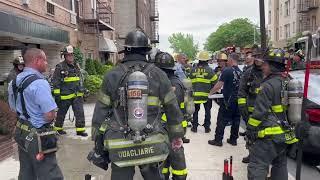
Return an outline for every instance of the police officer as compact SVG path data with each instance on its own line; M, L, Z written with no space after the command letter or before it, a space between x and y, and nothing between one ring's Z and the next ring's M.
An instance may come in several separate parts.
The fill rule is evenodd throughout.
M201 51L198 56L199 63L193 68L191 72L190 79L191 79L194 92L195 111L193 115L193 118L191 131L196 133L197 132L197 128L199 124L198 121L198 113L200 109L200 105L203 104L205 109L205 118L204 123L203 125L205 129L205 133L209 133L211 131L210 127L211 123L211 116L212 100L207 98L209 94L211 87L212 89L213 83L217 80L217 76L214 73L213 69L209 67L208 62L210 60L209 53L206 51Z
M63 175L57 163L55 152L56 150L56 137L51 125L56 116L56 110L57 106L52 96L50 86L42 74L46 71L47 65L47 61L45 53L41 49L32 48L25 51L24 58L26 67L24 69L9 85L9 102L11 109L15 111L18 115L18 119L14 137L18 145L19 160L20 162L19 180L29 180L33 179L42 180L63 180ZM43 135L39 143L38 134L45 134L47 133L52 135ZM50 153L45 153L44 150L50 150L50 149L54 150Z
M164 52L159 52L161 53L158 53L155 59L155 63L157 67L161 68L167 75L174 89L175 94L177 98L178 103L180 106L181 111L182 111L184 115L186 113L184 109L184 90L185 88L183 84L179 79L174 73L175 69L174 68L174 61L173 57L169 54ZM161 172L165 175L165 179L168 180L170 175L170 171L173 172L172 173L173 179L178 180L186 179L187 175L187 172L184 151L184 150L182 146L179 151L173 151L171 148L170 153L168 159L165 161L164 166ZM187 121L185 119L182 123L182 126L186 132L187 125ZM165 123L167 121L166 116L167 115L163 114L162 119ZM184 143L188 143L191 141L189 140L184 137L183 140ZM171 170L170 170L170 166L171 166Z
M240 112L241 115L243 120L247 123L250 114L253 112L254 108L254 104L258 90L258 89L263 78L263 75L261 67L263 63L261 50L258 50L253 53L254 60L254 64L244 72L240 80L240 83L238 95L238 104ZM242 162L245 163L249 163L249 156L243 158ZM240 135L245 136L245 133L239 133Z
M210 92L211 95L217 92L222 88L222 93L224 97L222 102L220 103L220 107L219 112L221 113L217 120L217 125L215 133L215 139L208 141L208 144L216 146L223 146L222 141L224 134L224 130L227 124L231 122L231 135L227 142L232 145L236 147L238 137L240 121L240 115L237 103L237 96L239 85L241 74L241 70L239 69L237 64L239 60L239 56L235 53L231 53L228 58L228 67L223 70L218 82L215 85Z
M252 146L249 148L250 160L248 167L248 180L263 180L266 178L269 171L269 166L272 165L271 176L272 179L280 180L284 180L288 179L287 164L286 152L288 145L297 142L293 132L292 132L290 124L288 123L285 106L287 101L283 93L286 89L288 78L284 72L285 70L285 59L283 51L277 49L268 51L266 54L262 68L263 73L265 77L260 86L256 99L253 112L248 121L247 130L246 134L250 141L254 142Z
M24 66L24 61L22 56L19 56L15 58L13 62L12 62L14 67L11 69L7 78L7 82L9 83L14 79L15 79L17 75L23 71L25 64Z
M135 166L139 166L143 177L147 180L159 180L164 177L158 164L166 159L169 152L167 138L171 139L171 148L175 151L180 151L183 143L181 138L185 135L181 124L183 117L170 82L166 74L160 69L153 64L147 62L146 55L150 50L149 40L145 34L139 30L135 30L128 34L125 41L124 58L120 63L105 75L97 103L96 104L92 121L94 138L96 142L100 136L101 128L103 131L104 147L107 151L112 170L111 180L132 180L134 175ZM146 96L137 90L132 89L126 91L129 87L144 88L148 84L147 102L139 104ZM161 121L161 108L167 116L167 132L163 127ZM147 122L141 126L142 130L132 130L147 117ZM134 75L143 76L137 81L131 81ZM147 103L146 112L141 108ZM147 79L148 83L140 80Z
M54 89L54 95L59 108L57 115L57 119L56 119L54 127L57 132L61 135L67 134L63 129L64 120L70 106L72 106L73 111L76 118L76 131L77 135L82 136L87 136L87 133L85 131L85 119L83 105L83 101L84 89L82 81L80 68L78 64L74 61L73 48L70 44L63 49L62 54L65 60L61 63L57 64L52 78L52 82Z

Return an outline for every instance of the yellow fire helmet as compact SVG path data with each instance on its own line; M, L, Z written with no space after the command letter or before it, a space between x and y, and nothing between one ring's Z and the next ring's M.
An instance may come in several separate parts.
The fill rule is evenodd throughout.
M198 55L197 59L200 61L206 61L210 60L210 56L208 51L201 51Z
M220 60L227 61L228 59L227 55L224 53L219 53L217 57L217 60Z

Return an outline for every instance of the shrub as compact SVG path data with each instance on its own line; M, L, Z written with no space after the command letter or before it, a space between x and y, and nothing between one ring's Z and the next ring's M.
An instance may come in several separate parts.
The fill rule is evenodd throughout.
M102 75L103 73L103 68L102 70L103 66L102 68L103 65L97 60L93 60L93 65L94 63L95 70L97 74L98 75Z
M81 52L80 48L76 47L75 49L74 47L74 58L76 62L81 66L79 67L83 67L83 63L84 59L83 53Z
M102 82L102 80L100 76L96 75L89 75L86 79L84 85L85 83L85 87L90 91L90 93L94 94L100 89Z
M91 75L96 75L97 73L95 69L95 67L94 63L92 59L86 59L85 69L88 74Z
M107 72L113 68L113 66L111 65L103 65L102 68L102 74L100 75L104 76Z

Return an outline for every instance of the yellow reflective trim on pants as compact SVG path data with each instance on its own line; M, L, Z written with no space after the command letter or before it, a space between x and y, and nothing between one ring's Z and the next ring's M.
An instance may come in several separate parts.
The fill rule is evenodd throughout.
M168 174L169 172L169 168L163 168L162 170L162 174Z
M21 129L25 131L30 132L29 126L23 124L18 121L17 122L16 126Z
M275 126L277 127L271 127L265 128L265 129L258 132L258 137L260 138L264 138L265 136L272 135L277 135L285 133L285 131L279 126Z
M184 109L185 107L185 103L183 102L181 103L180 104L180 109Z
M212 81L208 79L200 78L195 78L191 79L191 82L194 83L204 83L208 84L212 83Z
M252 126L256 127L260 125L261 123L261 121L253 118L251 116L248 121L248 125L249 124Z
M151 106L160 106L160 101L158 97L154 96L148 96L148 105Z
M248 107L248 111L252 113L254 111L254 107L250 106Z
M194 92L194 96L196 96L201 97L199 96L204 97L208 97L209 95L209 93L205 92Z
M194 101L195 104L203 104L207 102L208 101L201 100L203 101Z
M181 123L183 128L186 128L188 125L188 121L184 120L183 119L182 123Z
M284 112L284 108L283 105L276 105L272 106L272 111L276 113L279 113Z
M73 82L81 80L80 79L80 77L65 77L64 80L64 82Z
M100 90L98 94L98 100L102 103L108 106L112 105L111 104L111 100L110 96L107 95Z
M238 98L238 105L241 105L246 104L246 98Z
M77 97L82 97L83 95L83 93L76 93L78 94L72 93L74 94L64 95L59 96L61 97L61 100L67 100Z
M188 174L187 169L180 170L176 170L171 168L171 172L173 175L182 176L187 175Z
M81 132L85 131L85 128L76 128L76 132Z
M53 129L53 130L58 131L63 130L63 128L62 127L58 127L54 126Z
M60 89L54 89L53 92L55 94L60 94Z

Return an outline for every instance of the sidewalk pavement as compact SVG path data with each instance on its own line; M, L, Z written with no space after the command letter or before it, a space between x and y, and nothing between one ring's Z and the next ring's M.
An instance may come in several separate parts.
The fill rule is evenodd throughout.
M223 164L224 159L233 156L233 169L234 179L239 180L247 180L247 171L246 164L241 163L242 158L248 154L247 150L245 148L245 142L241 136L238 141L238 146L232 146L225 142L230 134L230 127L226 127L223 147L216 147L208 145L207 141L213 139L216 122L216 118L218 110L218 106L213 102L212 115L212 132L208 134L204 134L204 128L200 126L198 128L198 133L193 133L188 128L187 137L191 139L191 144L184 144L188 171L188 180L222 180ZM67 114L64 126L68 134L59 138L59 150L57 154L59 165L63 172L65 180L83 180L85 174L91 174L94 180L109 180L111 173L110 168L107 172L99 169L89 163L86 158L88 153L93 147L93 143L90 139L92 137L79 137L75 135L74 122L69 121L69 114ZM19 168L19 164L17 154L0 163L0 180L13 180L17 179ZM84 109L85 109L87 132L91 132L90 126L95 104L86 104ZM204 119L204 110L202 106L199 116L200 125ZM142 178L137 168L136 171L135 180L141 180ZM73 114L70 114L72 121ZM241 127L239 131L244 131Z

